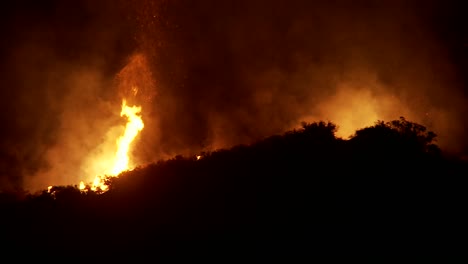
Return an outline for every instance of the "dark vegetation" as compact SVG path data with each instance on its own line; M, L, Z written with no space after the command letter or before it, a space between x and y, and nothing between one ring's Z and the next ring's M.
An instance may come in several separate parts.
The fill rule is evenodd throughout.
M136 257L181 257L191 259L200 255L216 257L223 262L234 257L254 256L261 259L283 255L287 257L323 254L334 256L350 254L364 255L413 253L426 255L458 252L463 249L465 235L466 181L467 163L446 157L434 143L436 135L424 127L402 119L389 122L378 121L374 126L358 130L350 140L335 138L336 126L331 122L303 123L301 129L270 137L249 146L242 145L226 150L204 153L202 158L180 156L128 172L110 180L110 190L102 194L94 192L80 192L76 186L56 186L51 191L33 195L1 194L0 203L2 213L0 227L5 252L16 250L35 256L67 256L73 259L100 255L109 260L132 254Z

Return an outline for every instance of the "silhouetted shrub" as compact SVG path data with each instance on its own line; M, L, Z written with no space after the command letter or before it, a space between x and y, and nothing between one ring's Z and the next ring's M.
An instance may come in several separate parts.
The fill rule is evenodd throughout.
M10 195L0 194L0 205L3 213L0 222L2 238L11 245L26 251L36 250L47 253L64 252L69 256L95 250L114 256L124 253L151 256L155 254L183 254L188 249L203 250L215 248L238 249L239 244L263 248L266 253L270 248L302 247L312 241L320 252L337 252L366 253L386 249L390 252L397 246L411 247L413 251L438 248L448 245L451 238L464 223L457 214L463 206L463 176L468 171L466 163L445 161L434 141L437 136L420 125L401 118L390 122L379 121L373 126L358 130L349 141L335 138L336 126L329 122L302 123L302 128L266 138L256 143L203 153L202 158L177 156L171 159L123 173L117 178L107 178L110 190L102 194L92 191L82 192L75 186L58 186L26 199L18 199ZM452 233L442 231L449 228ZM408 234L414 234L411 241Z
M374 159L382 158L387 159L418 158L429 155L440 155L440 150L435 143L436 134L431 131L427 131L426 127L406 120L402 117L398 120L394 120L389 122L377 121L375 125L358 130L356 132L350 141L354 148L354 153L360 156L370 157Z

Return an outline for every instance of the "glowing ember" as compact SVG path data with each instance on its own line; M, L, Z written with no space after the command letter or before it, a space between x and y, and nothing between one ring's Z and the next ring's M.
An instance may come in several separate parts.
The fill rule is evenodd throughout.
M102 191L107 191L108 189L108 187L105 182L105 177L103 176L97 175L93 181L91 188L92 191L97 191L98 189ZM114 176L118 176L116 175L111 175Z
M48 192L49 194L53 186L48 186L47 190L48 188Z
M83 191L85 189L85 185L83 181L81 181L79 185L79 189Z
M108 169L108 171L104 173L108 176L116 177L122 172L129 169L129 157L128 153L129 151L130 145L138 134L144 127L144 124L140 115L141 107L137 106L128 107L124 98L122 105L121 116L126 116L128 120L126 125L124 134L117 140L117 151L116 151L112 167ZM108 190L108 186L105 182L105 176L101 175L97 175L94 180L91 186L91 190L95 191L99 189L102 191ZM83 183L83 189L80 182L80 189L82 190L85 188Z
M199 160L203 157L201 155L197 155L196 158L198 160Z

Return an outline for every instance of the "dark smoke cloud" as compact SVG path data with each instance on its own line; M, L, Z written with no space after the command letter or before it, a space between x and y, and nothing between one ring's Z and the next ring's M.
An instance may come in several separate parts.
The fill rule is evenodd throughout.
M94 160L121 131L120 105L122 97L128 97L133 103L141 105L145 126L134 147L133 157L138 165L179 154L191 154L253 141L259 138L294 128L302 121L331 120L339 125L345 138L346 133L380 119L394 119L402 115L413 121L422 123L437 133L442 147L457 154L467 150L467 143L463 134L466 127L466 31L462 25L463 17L461 6L457 2L441 1L263 1L258 0L218 1L213 0L173 1L55 1L15 1L2 9L1 78L2 111L0 117L3 126L0 143L0 189L19 187L42 188L50 184L77 184L89 170L83 165ZM130 96L133 84L139 88L138 96Z
M455 60L460 54L452 54L453 46L460 46L459 39L447 40L447 32L453 31L452 38L456 38L462 28L461 21L447 19L457 15L457 3L428 1L421 2L401 1L174 1L164 2L153 9L149 0L139 18L142 25L140 39L143 49L153 59L161 99L155 101L156 114L160 124L158 150L176 153L203 148L217 148L250 141L294 127L302 120L330 119L348 130L371 124L377 119L395 119L402 115L410 119L424 124L438 133L440 144L449 151L460 151L467 146L463 138L465 126L466 102L462 71ZM144 133L152 134L148 128Z
M135 47L133 29L116 1L47 1L7 1L2 3L0 55L2 59L0 64L1 106L0 120L2 127L0 134L0 190L28 186L31 178L41 183L40 187L48 186L47 182L58 184L69 183L75 167L66 165L77 163L84 150L97 141L96 133L89 132L101 130L100 125L92 124L107 115L105 103L115 101L112 80L115 74L124 64L124 60ZM88 142L84 144L82 138L88 138ZM68 137L76 142L63 140ZM55 171L52 176L43 176ZM52 159L51 156L62 157ZM42 177L32 177L37 174Z

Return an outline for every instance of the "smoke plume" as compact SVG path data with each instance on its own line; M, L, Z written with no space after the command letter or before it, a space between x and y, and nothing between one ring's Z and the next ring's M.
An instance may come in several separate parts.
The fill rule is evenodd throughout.
M217 1L213 0L139 1L83 1L68 2L48 0L40 2L28 1L8 5L1 30L7 42L1 44L2 120L0 178L0 189L24 187L31 190L59 184L77 184L80 180L92 178L99 170L99 159L112 149L125 121L119 116L121 101L125 97L131 105L141 105L145 127L132 147L133 165L142 165L179 154L190 155L253 141L297 127L301 121L329 120L339 125L338 136L346 138L359 128L371 125L378 120L388 121L403 116L409 120L423 124L438 134L439 145L447 152L459 154L466 152L468 144L463 134L467 121L465 67L461 58L466 58L466 47L461 24L461 8L456 3L429 1L265 1L259 0Z
M447 151L460 152L467 146L462 134L465 128L466 100L462 75L452 53L452 47L461 43L446 42L444 32L450 27L462 27L455 23L445 24L449 14L453 16L457 6L452 3L423 2L393 1L181 1L163 2L155 8L147 1L139 14L140 30L138 35L140 46L152 61L160 96L156 101L153 120L159 120L159 129L156 134L147 129L145 138L160 137L155 152L165 151L172 154L201 149L215 149L241 143L247 143L262 137L294 128L302 121L330 120L339 126L338 136L347 137L359 128L371 125L376 121L397 119L401 116L424 125L438 133L439 144Z

